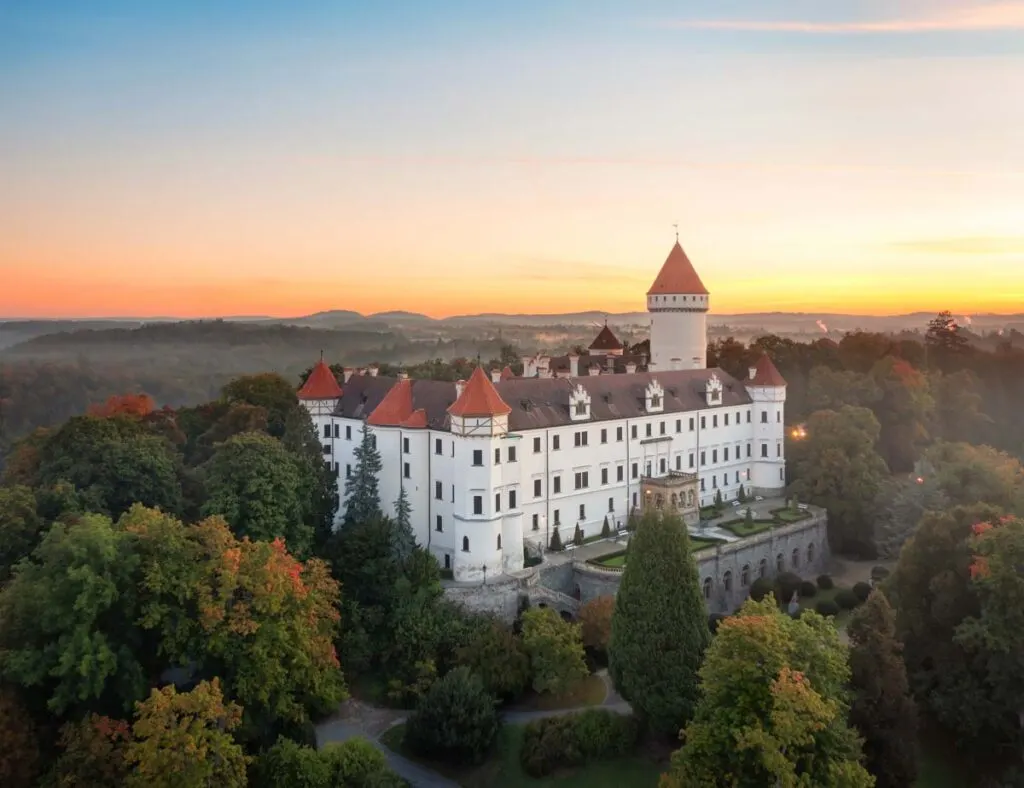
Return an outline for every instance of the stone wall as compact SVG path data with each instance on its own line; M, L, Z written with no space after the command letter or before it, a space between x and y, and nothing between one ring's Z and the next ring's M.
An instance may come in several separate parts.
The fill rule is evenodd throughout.
M528 593L526 578L503 576L497 581L493 582L474 584L450 583L445 586L444 593L446 598L474 612L491 614L496 616L507 623L513 623L518 613L520 595Z

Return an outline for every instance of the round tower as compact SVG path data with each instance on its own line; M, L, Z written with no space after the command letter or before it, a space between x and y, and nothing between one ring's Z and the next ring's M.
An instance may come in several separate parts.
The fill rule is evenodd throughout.
M677 239L647 295L647 309L651 316L650 347L651 351L650 368L653 372L679 369L706 369L707 336L706 317L709 307L709 293Z
M762 354L755 366L751 367L745 385L752 402L753 444L750 484L751 491L763 495L780 495L785 485L785 418L786 382L767 354Z

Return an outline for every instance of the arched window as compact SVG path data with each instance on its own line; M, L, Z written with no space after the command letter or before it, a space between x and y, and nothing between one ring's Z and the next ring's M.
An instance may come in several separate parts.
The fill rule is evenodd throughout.
M732 588L732 575L731 571L726 571L723 576L723 584L724 588L727 593L731 592Z
M782 573L784 570L784 556L782 553L778 553L776 561L777 567L777 573Z
M497 549L501 551L502 547L501 534L497 535Z
M706 577L703 582L703 593L705 600L709 600L711 596L712 586L712 581L710 577Z
M799 567L800 552L798 548L794 548L792 552L792 567L795 568Z
M767 559L762 558L759 563L759 577L764 579L767 575Z
M746 563L741 570L741 586L745 588L749 585L750 581L750 566Z
M690 489L687 493L687 507L694 507L694 491Z
M469 552L469 541L468 536L464 536L462 542L462 550L465 552Z
M807 550L807 560L808 564L812 564L814 560L815 552L815 547L813 542L808 545Z

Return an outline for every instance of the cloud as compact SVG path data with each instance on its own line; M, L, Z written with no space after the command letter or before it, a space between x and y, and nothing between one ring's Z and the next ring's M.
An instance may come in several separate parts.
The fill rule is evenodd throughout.
M858 34L887 33L906 34L936 32L975 32L1009 30L1024 30L1024 2L987 3L973 8L945 9L926 16L857 21L764 20L740 19L671 20L661 23L662 27L712 30L822 34Z
M1009 255L1024 254L1024 237L993 237L980 236L975 237L943 238L896 242L889 246L904 250L932 254L995 255Z

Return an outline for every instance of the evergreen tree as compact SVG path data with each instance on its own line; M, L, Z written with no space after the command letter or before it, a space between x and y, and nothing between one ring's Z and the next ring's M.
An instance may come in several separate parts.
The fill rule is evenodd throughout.
M655 732L674 737L691 718L698 698L698 670L710 637L706 607L698 582L698 573L692 557L686 528L680 518L651 512L644 515L630 541L629 559L623 573L613 616L609 652L609 670L617 689L632 705L638 716L647 721Z
M549 549L552 551L561 551L563 547L560 536L560 529L556 526L553 531L550 541Z
M737 500L742 503L745 503L747 500L747 495L744 487L741 483L737 495Z
M403 563L411 557L416 547L416 542L411 525L411 507L403 485L400 489L400 493L395 503L395 519L393 531L394 544L393 548L396 559Z
M895 618L889 602L880 591L874 591L863 606L856 611L847 629L851 644L850 656L851 684L854 691L850 720L864 738L865 766L876 778L876 788L898 788L916 783L916 707L909 694L909 685L902 655L902 644L896 639Z
M722 500L721 490L716 490L714 498L714 505L719 508L723 506L723 498Z
M610 537L611 533L611 529L609 521L606 514L603 524L602 528L601 535L604 538Z
M366 522L381 516L378 482L378 475L382 469L382 463L373 435L364 424L360 444L354 449L355 466L345 486L346 522Z
M754 519L753 512L752 508L747 507L745 515L745 525L749 528L753 528L754 524Z
M573 540L574 545L578 546L582 546L584 542L584 538L583 531L578 523L575 528Z

